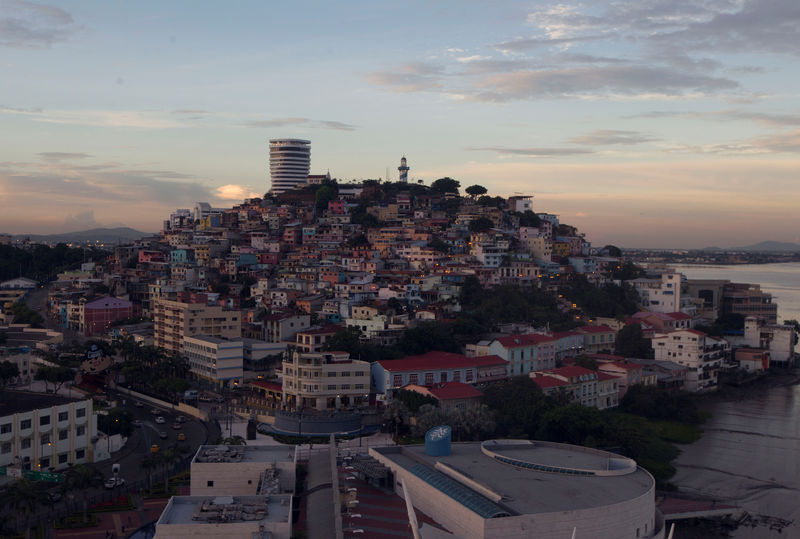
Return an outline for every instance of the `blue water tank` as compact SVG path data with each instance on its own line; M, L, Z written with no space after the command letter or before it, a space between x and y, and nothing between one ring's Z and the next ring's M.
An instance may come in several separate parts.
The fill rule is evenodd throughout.
M431 428L425 435L425 454L431 456L446 456L451 454L451 436L452 432L450 426L443 425Z

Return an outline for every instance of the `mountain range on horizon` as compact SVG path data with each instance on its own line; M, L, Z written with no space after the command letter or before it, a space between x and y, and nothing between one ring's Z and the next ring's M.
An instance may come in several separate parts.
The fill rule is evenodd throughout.
M745 246L723 248L717 247L707 247L699 250L704 251L731 251L754 252L770 253L791 252L800 252L800 244L791 242L769 241L763 241L758 243Z
M76 243L91 242L108 243L127 242L139 239L143 237L152 235L152 233L144 232L128 227L124 227L104 228L101 227L85 230L52 234L15 234L11 236L16 240L21 240L28 239L33 242L40 243Z

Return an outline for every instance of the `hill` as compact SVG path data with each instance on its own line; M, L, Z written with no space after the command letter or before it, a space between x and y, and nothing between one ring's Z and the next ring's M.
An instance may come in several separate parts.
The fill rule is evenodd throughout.
M31 241L37 243L78 243L95 242L113 244L120 242L125 243L150 235L150 233L140 231L127 227L119 227L115 228L96 228L88 230L69 232L57 234L39 235L24 234L14 235L14 239L22 240L27 238Z

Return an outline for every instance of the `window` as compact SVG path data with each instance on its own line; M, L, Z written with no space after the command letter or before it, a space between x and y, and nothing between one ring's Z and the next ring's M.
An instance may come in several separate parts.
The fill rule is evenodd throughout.
M460 382L461 374L461 372L459 371L454 371L453 374L453 381Z
M426 373L425 374L425 385L429 385L434 383L434 373L430 372Z
M466 371L465 376L465 382L469 383L473 381L473 371L470 369Z
M69 431L67 430L63 430L59 431L59 440L64 440L68 439L69 435Z
M348 377L352 374L348 371L342 371L340 375L340 376L344 377Z
M336 390L336 385L332 384L330 385L328 385L327 388L329 390Z
M11 423L8 423L0 425L0 434L6 434L11 432L12 430L12 425Z
M78 459L83 459L85 456L85 451L84 449L80 449L75 451L75 458Z
M58 462L59 464L63 464L67 463L68 458L68 454L60 454L58 457Z
M39 421L40 419L40 426L50 425L50 416L48 415L45 416L40 416Z
M213 487L214 485L214 481L212 480L208 480L207 483L207 487Z
M32 427L32 423L31 419L25 419L20 422L20 427L23 431L25 429L29 429Z
M393 377L392 386L395 387L400 387L402 384L402 375L396 374Z
M417 384L418 382L418 374L414 373L416 374L411 374L409 377L409 383L412 384Z
M63 411L65 412L59 412L58 415L58 421L60 422L67 421L69 418L69 412L67 411Z
M76 409L76 417L80 418L86 416L86 409L84 408L78 408L80 409Z
M21 440L21 446L20 444L21 449L29 449L31 446L31 439L29 438L25 438Z
M5 442L7 443L3 443L0 447L0 453L5 454L10 453L11 451L11 443L9 442Z
M44 433L46 434L41 434L40 438L42 446L50 443L50 434L48 433Z
M338 374L334 371L330 371L332 372L328 372L328 377L336 377L337 375Z
M50 465L50 459L48 458L40 458L39 463L41 468L48 468Z
M85 426L78 426L76 430L76 434L77 436L81 436L85 434Z

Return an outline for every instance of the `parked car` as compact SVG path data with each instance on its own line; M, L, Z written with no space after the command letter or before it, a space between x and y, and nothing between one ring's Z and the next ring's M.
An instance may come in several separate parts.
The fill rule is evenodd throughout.
M151 408L150 411L151 414L156 416L160 414L160 412L159 410L155 408Z
M178 441L185 441L186 439L186 435L182 432L180 433L178 433L177 438Z
M155 422L158 424L164 424L166 423L166 419L162 416L159 416L155 418Z
M167 436L167 432L163 431L161 431L160 430L159 435L161 439L166 439L168 435Z
M173 422L172 428L177 430L182 428L182 426L180 422L175 422L174 424Z
M142 421L137 419L131 421L131 424L136 427L141 427L142 425Z
M124 486L125 484L125 479L121 478L112 478L114 477L107 479L104 484L105 488L110 489L112 489L118 486Z
M135 407L142 407L145 405L140 401L135 401L134 403Z
M184 423L188 420L187 419L186 417L181 415L176 418L176 421L180 423Z
M158 453L160 450L160 446L156 444L152 444L150 449L151 453Z

